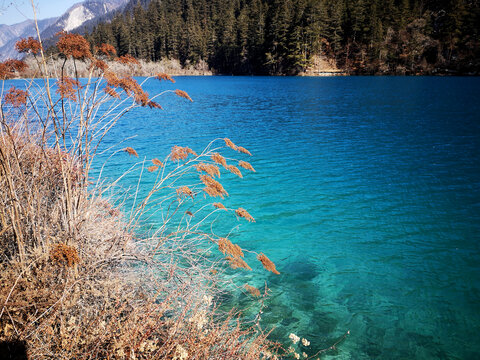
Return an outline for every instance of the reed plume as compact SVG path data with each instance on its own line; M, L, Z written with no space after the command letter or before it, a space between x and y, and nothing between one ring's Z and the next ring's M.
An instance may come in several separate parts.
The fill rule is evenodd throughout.
M57 88L56 93L60 95L62 99L68 99L73 101L77 101L77 89L81 88L81 85L79 81L71 78L69 77L64 77L64 78L57 80Z
M159 167L155 165L153 165L147 168L149 172L153 172L157 170Z
M129 54L125 54L125 55L118 57L117 61L123 64L130 65L139 65L139 61Z
M218 243L218 247L220 252L221 252L225 255L227 254L237 258L240 257L244 257L244 254L241 248L237 244L233 244L229 239L225 238L219 238Z
M108 86L106 86L103 91L110 96L115 98L120 99L120 96L115 90Z
M192 190L187 186L182 186L176 190L177 196L186 195L192 198L194 197L194 194Z
M224 139L226 146L227 146L233 149L233 150L237 150L237 146L228 138L224 138Z
M247 154L251 156L253 155L245 148L240 146L239 147L238 145L236 150L242 153Z
M90 49L90 45L86 39L82 35L69 33L63 31L56 34L59 35L59 39L56 45L60 52L67 57L72 57L75 59L83 59L87 58L91 59L93 57Z
M186 147L174 146L171 151L170 156L170 157L172 161L178 161L187 159L188 155L190 154L197 157L197 153L188 147Z
M207 175L200 175L201 180L205 185L204 191L209 195L213 197L217 197L218 196L222 198L223 200L224 196L228 196L228 193L220 183L211 177Z
M260 291L256 288L248 284L245 284L244 286L247 291L253 296L255 297L259 297L261 296Z
M262 253L260 253L257 257L257 258L262 264L265 269L274 273L275 274L279 275L280 274L276 269L275 265L267 256Z
M157 79L161 81L162 80L169 81L173 83L175 83L175 80L169 75L165 73L159 73L154 77Z
M26 91L19 89L14 88L16 87L11 87L5 95L4 98L5 103L17 108L22 106L26 104L28 95L27 91Z
M205 162L201 162L201 163L195 165L196 170L200 172L205 172L209 175L213 177L218 176L216 177L220 177L220 171L218 167L216 165L204 163Z
M237 216L244 218L250 222L256 222L254 218L243 208L238 208L235 212Z
M253 269L244 261L244 259L237 257L227 256L226 259L229 263L230 267L233 269L239 269L241 268L252 271L251 270Z
M164 165L158 158L154 158L152 161L153 164L159 166L159 167L163 167Z
M182 90L177 89L174 91L177 96L184 98L192 102L193 102L193 101L189 95L184 91Z
M227 167L226 168L232 173L240 177L241 178L243 178L243 176L239 169L236 166L232 165L227 165Z
M218 153L214 153L213 155L212 153L211 159L215 162L222 165L222 166L226 168L227 167L227 163L226 160L223 156Z
M245 169L252 171L252 172L256 172L256 171L251 164L245 161L239 161L239 166Z
M133 156L138 157L138 152L137 154L136 150L131 147L127 147L122 150L126 152L130 155Z
M17 41L15 45L15 49L20 53L30 53L34 55L35 55L39 54L42 47L40 42L32 37L27 37L29 38L24 38Z
M213 206L218 209L227 210L225 206L221 203L213 203Z
M96 46L96 51L103 54L103 55L111 57L115 56L117 54L116 50L113 46L109 44L104 43L97 47Z

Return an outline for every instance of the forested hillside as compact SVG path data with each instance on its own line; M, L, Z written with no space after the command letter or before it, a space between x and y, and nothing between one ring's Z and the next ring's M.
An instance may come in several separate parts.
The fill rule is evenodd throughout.
M89 35L90 40L97 44L107 42L113 44L120 55L128 53L136 57L154 61L165 57L178 59L184 64L193 64L203 60L219 73L248 74L297 74L309 67L314 55L325 56L350 73L419 74L452 73L478 73L480 68L480 1L476 0L166 0L133 1L123 13L118 15L109 23L99 24Z

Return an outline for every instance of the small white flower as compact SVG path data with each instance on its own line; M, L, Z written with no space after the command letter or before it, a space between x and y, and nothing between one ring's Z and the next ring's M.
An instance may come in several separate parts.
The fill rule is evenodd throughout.
M295 345L298 341L300 341L300 338L296 335L292 333L289 336L289 337Z
M307 358L308 356L304 351L302 354L304 358Z
M308 347L309 345L310 347L310 343L307 339L303 338L302 337L301 341L303 345Z
M297 360L300 359L300 354L296 353L294 353L295 360L296 358Z

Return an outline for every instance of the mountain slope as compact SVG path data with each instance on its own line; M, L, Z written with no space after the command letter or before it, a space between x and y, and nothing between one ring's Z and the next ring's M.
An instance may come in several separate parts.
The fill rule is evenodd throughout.
M60 31L71 31L79 28L87 23L95 22L98 19L102 19L111 12L118 9L126 4L129 0L88 0L77 4L69 8L62 16L38 21L42 39L48 44L48 39L51 38ZM22 55L15 51L14 46L19 39L31 36L36 37L36 30L32 19L13 25L0 25L0 62L10 58L21 58Z
M36 37L36 31L33 20L27 20L20 23L15 24L11 25L0 25L0 61L3 61L9 58L18 58L19 56L18 52L15 49L15 43L21 38L31 37ZM47 18L49 19L39 20L38 22L39 30L41 32L53 24L59 18Z

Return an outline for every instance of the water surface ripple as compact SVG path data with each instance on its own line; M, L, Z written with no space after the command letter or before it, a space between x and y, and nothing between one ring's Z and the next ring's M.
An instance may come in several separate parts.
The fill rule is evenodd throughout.
M151 82L146 89L151 94L165 88L179 88L188 92L196 102L190 103L174 97L162 98L163 112L143 110L127 115L107 138L106 146L132 135L139 135L127 143L140 153L152 157L165 155L173 145L187 145L199 151L213 138L228 137L253 152L251 161L257 172L241 180L225 175L224 183L231 196L226 202L231 207L244 206L256 219L257 223L244 225L232 235L243 247L264 251L276 263L281 275L267 274L249 278L249 283L259 286L267 279L272 292L263 320L265 325L275 326L274 336L284 341L291 331L309 339L313 350L328 347L350 329L351 336L323 358L357 359L478 359L480 355L480 189L480 107L478 78L371 77L318 78L233 77L178 77L175 86ZM117 157L110 161L110 172L120 171L125 158Z

